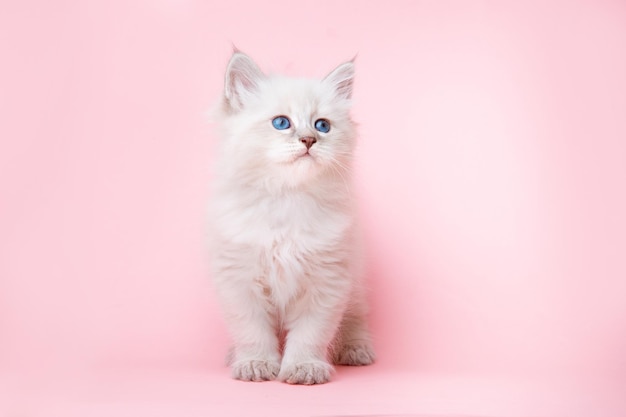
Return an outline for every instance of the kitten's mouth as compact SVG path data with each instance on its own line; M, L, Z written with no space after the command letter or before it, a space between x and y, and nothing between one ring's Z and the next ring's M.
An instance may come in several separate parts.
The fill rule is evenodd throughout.
M308 150L296 157L296 160L300 160L303 159L307 160L308 159L315 160L315 158Z

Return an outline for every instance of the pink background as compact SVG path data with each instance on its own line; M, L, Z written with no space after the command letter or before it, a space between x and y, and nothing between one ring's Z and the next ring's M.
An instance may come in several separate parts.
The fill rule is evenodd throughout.
M625 416L626 412L626 3L618 1L563 2L289 1L4 1L0 5L0 416L163 416L395 414L514 416ZM357 178L369 252L372 318L379 362L370 368L340 369L331 385L305 388L276 383L248 384L230 380L222 359L229 340L216 308L207 270L204 229L215 137L205 112L219 96L232 42L255 58L264 69L318 77L358 53L354 116L360 126Z

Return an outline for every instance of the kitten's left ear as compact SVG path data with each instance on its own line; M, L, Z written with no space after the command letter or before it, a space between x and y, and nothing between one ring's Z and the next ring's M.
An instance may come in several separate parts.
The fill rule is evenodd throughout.
M324 78L324 82L329 83L334 89L339 98L350 99L352 95L354 75L354 61L350 61L340 65Z
M224 91L225 97L232 108L236 110L242 109L246 101L257 89L261 80L266 77L253 60L245 54L237 50L235 50L230 60L226 71L225 82L225 89Z

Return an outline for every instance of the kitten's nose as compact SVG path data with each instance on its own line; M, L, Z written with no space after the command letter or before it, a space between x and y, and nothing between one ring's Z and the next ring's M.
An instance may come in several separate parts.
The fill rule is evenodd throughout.
M306 149L310 149L313 145L317 141L315 137L303 137L299 140L308 148Z

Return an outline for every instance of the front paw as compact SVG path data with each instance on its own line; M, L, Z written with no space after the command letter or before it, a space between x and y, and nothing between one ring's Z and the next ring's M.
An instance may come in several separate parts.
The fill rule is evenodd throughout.
M277 377L280 367L280 363L266 360L241 360L231 364L232 376L235 379L246 381L264 381L273 380Z
M372 364L375 360L375 353L370 343L349 343L341 347L333 356L333 362L338 365L360 366Z
M280 380L290 384L302 384L306 385L321 384L329 382L333 368L330 364L320 361L312 362L297 363L290 365L283 366L278 377Z

